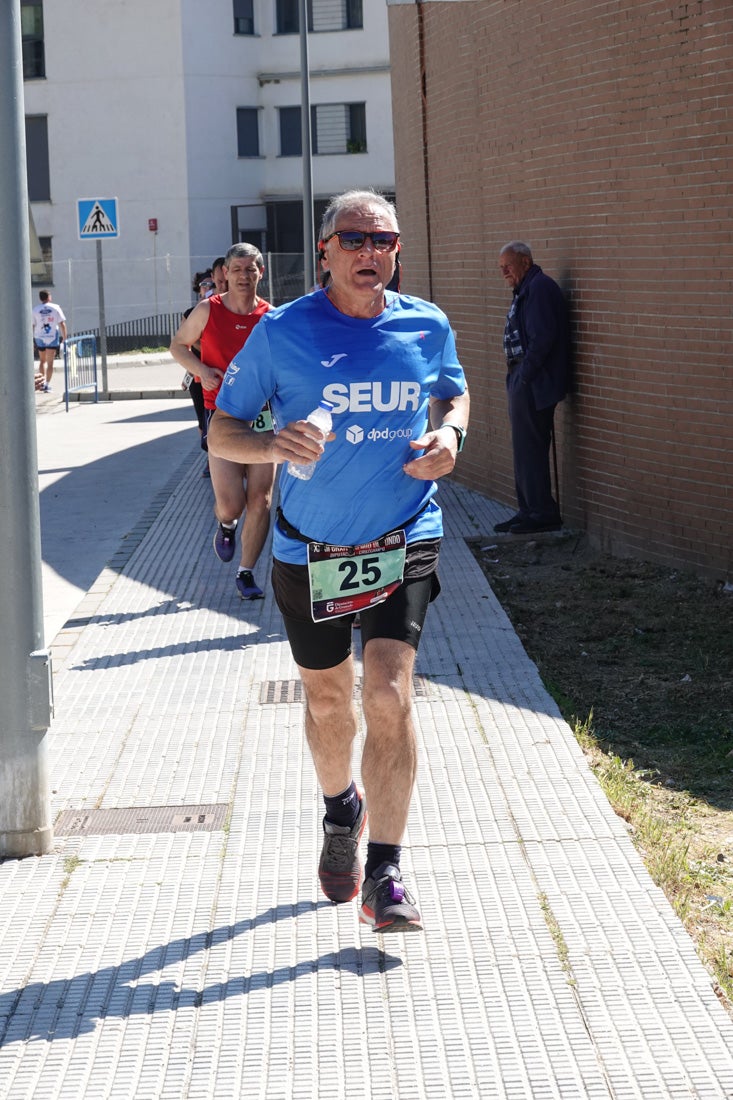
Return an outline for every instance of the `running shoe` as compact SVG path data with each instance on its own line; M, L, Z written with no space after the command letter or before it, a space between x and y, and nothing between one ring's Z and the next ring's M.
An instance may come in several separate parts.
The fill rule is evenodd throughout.
M318 872L321 887L326 896L335 903L347 902L353 899L358 893L362 878L362 869L358 848L367 820L366 802L360 791L360 807L358 817L352 827L336 825L323 818L324 837Z
M255 600L264 598L264 594L262 590L256 583L254 579L253 574L250 570L241 569L237 572L235 584L242 600Z
M231 561L234 556L236 540L236 524L228 526L219 523L214 536L213 545L216 554L221 561L227 563Z
M382 863L364 883L359 918L361 922L367 924L376 932L387 933L397 931L418 931L422 929L420 914L414 904L414 900L405 889L399 868L389 863Z

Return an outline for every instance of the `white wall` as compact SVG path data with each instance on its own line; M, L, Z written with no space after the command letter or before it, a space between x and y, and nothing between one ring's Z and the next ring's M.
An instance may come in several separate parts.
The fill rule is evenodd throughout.
M300 103L300 36L274 36L275 0L256 0L257 36L233 35L232 0L74 0L45 0L46 79L25 82L25 113L48 115L51 202L32 204L37 233L53 237L54 297L66 311L73 332L98 324L96 244L78 239L77 199L117 197L121 236L102 245L107 323L184 308L191 303L191 275L231 245L231 207L275 197L302 198L301 158L280 158L277 106ZM311 103L366 101L368 153L313 158L314 196L323 198L352 185L394 189L387 13L385 0L364 0L364 30L309 34ZM236 107L259 106L261 157L253 159L237 157ZM260 73L280 74L280 83L259 83ZM148 218L158 218L157 236L148 231ZM378 72L353 72L360 67L381 68ZM342 71L320 76L323 69Z
M231 244L230 206L257 204L264 198L302 199L303 168L300 158L280 157L277 107L299 105L301 96L299 35L275 35L275 0L262 0L255 6L255 37L234 35L230 0L204 6L197 0L184 0L184 61L187 77L188 171L190 186L190 227L192 252L213 257ZM325 198L347 187L365 185L394 190L394 160L391 119L387 9L383 0L368 0L364 4L364 30L309 34L310 103L367 102L368 153L313 158L312 168L314 197ZM258 107L260 116L260 158L238 158L236 146L236 107ZM278 75L279 83L259 83L258 74ZM336 70L332 76L315 75L322 69ZM382 70L355 75L355 68Z
M160 229L155 245L158 255L189 256L185 168L185 127L180 105L182 93L181 39L177 0L157 0L155 21L145 0L80 0L50 3L44 4L47 79L25 83L25 112L48 115L51 203L34 203L33 210L38 235L53 237L55 298L61 303L77 332L97 322L96 248L93 242L78 240L77 199L118 197L120 237L102 242L107 321L152 313L156 291L148 217L158 217ZM167 290L158 267L158 295L161 309L166 308Z

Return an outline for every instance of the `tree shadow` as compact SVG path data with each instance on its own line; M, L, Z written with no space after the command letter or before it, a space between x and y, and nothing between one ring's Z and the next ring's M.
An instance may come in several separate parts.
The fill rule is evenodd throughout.
M298 962L294 965L240 974L224 982L215 982L200 989L182 988L172 981L141 983L140 978L181 962L191 956L282 920L303 919L323 909L333 909L332 903L304 901L273 907L254 917L152 947L142 955L119 964L48 982L35 982L0 994L0 1047L16 1042L71 1039L94 1030L97 1021L112 1017L121 1019L210 1003L295 981L324 970L345 971L362 978L383 974L402 965L402 960L374 946L362 947L352 946Z
M243 651L257 644L257 632L245 635L230 634L184 642L177 642L157 647L112 654L102 654L69 666L78 671L94 671L104 668L118 668L134 664L140 661L161 658L170 658L190 653L225 652ZM268 641L272 641L272 636L268 635Z
M160 511L180 480L192 468L198 437L194 421L191 431L168 433L98 458L82 465L64 468L57 463L39 467L39 477L60 475L38 493L43 561L47 567L77 589L87 591L138 525L150 507L151 499ZM183 416L176 409L122 418L114 423L140 423L191 422L191 415ZM69 430L69 447L74 448L74 434Z

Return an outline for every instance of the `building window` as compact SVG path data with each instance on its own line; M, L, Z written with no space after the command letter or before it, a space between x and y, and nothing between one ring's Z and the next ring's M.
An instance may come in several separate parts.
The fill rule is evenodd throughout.
M254 35L254 0L233 0L234 33L240 35Z
M365 103L349 104L326 104L311 106L311 136L313 153L317 155L361 153L367 152ZM301 125L301 107L288 107L279 109L280 131L280 156L300 156L302 152Z
M276 33L282 34L299 33L299 0L277 0L276 5Z
M279 109L280 149L280 156L300 156L302 152L301 117L301 107L285 107Z
M307 8L308 14L308 32L321 32L363 28L363 0L308 0ZM299 0L277 0L276 11L276 25L278 34L299 33Z
M45 77L45 61L42 0L21 0L21 22L22 44L23 74L24 79L36 79Z
M362 0L344 0L346 23L345 29L363 29L363 13Z
M32 257L31 268L31 284L34 286L53 286L52 249L52 237L39 237L38 242L40 247L41 259Z
M359 153L366 152L366 136L365 103L355 104L332 104L318 105L315 109L315 122L313 126L313 145L314 153L321 154Z
M26 143L28 196L30 201L50 201L50 183L47 116L43 115L32 115L25 118L25 129Z
M328 31L335 31L363 28L363 21L362 0L309 0L309 29L315 32Z
M259 144L259 124L257 108L237 108L237 148L239 157L256 157L260 155Z

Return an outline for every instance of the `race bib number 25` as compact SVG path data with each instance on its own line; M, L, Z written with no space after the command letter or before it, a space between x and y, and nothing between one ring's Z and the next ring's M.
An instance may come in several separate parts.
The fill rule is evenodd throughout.
M336 546L312 542L308 544L308 566L312 617L315 622L322 621L354 613L384 601L402 582L404 572L406 541L404 530L398 530L370 543L354 547Z

